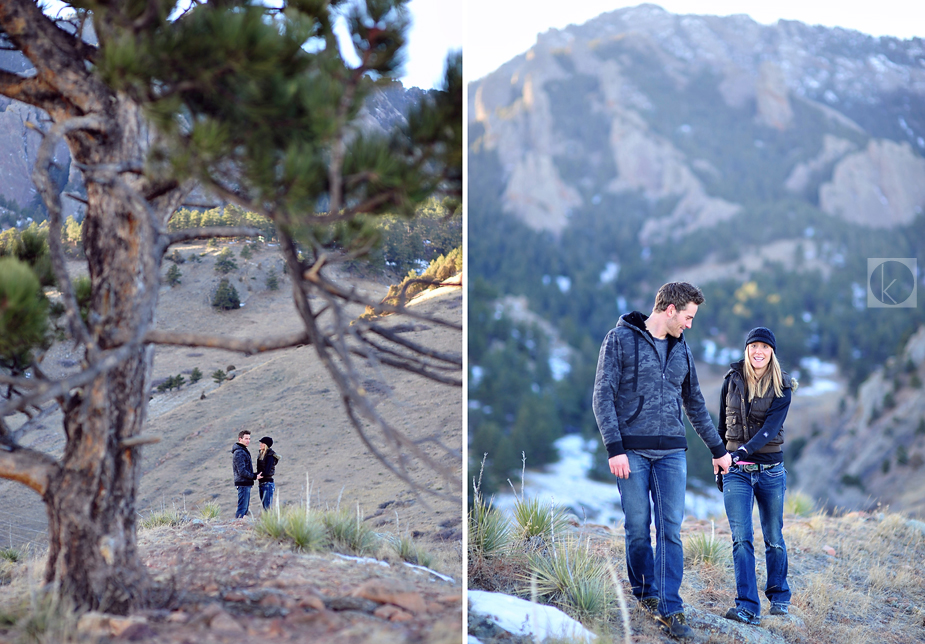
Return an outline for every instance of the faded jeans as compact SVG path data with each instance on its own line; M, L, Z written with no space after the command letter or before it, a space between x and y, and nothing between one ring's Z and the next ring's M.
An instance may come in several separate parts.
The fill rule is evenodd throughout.
M251 486L237 486L238 497L237 506L235 517L236 519L245 517L248 512L251 492Z
M270 507L274 495L275 487L275 483L271 481L272 482L259 483L259 493L263 509L267 511Z
M732 533L734 566L736 585L736 607L745 609L756 616L760 615L760 601L758 595L752 514L753 506L757 502L765 549L767 580L765 595L772 604L790 604L791 592L787 581L788 563L786 548L782 533L784 500L786 488L786 471L783 464L779 464L770 469L757 472L742 472L735 466L724 476L723 483L724 502Z
M683 547L680 535L680 528L684 513L686 478L686 457L683 451L668 455L658 459L650 459L628 450L627 454L631 472L628 479L617 479L625 521L626 561L628 574L634 596L638 599L658 597L658 611L666 617L684 610L679 593L683 572ZM653 505L656 539L654 557L651 542L650 526L653 516L650 506L650 497Z

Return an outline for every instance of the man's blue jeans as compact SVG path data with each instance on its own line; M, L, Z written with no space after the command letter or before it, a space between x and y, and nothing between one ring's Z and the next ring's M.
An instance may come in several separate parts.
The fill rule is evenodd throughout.
M760 616L760 603L758 595L752 514L753 506L757 502L765 549L767 580L765 595L772 604L790 604L791 594L787 580L788 562L785 543L782 535L784 498L786 489L786 471L783 464L779 464L770 469L757 472L745 472L734 466L723 478L724 503L732 534L734 567L736 584L736 606L747 610L756 616Z
M627 454L630 467L629 479L617 479L625 521L626 558L628 574L634 596L638 599L658 597L658 611L666 617L684 610L679 593L683 572L683 547L680 535L680 526L684 515L686 476L686 459L684 451L652 460L629 450ZM650 511L650 497L653 504L656 539L654 558L651 542L650 525L653 517Z
M237 506L235 517L236 519L245 517L248 512L251 490L251 486L237 486L238 497Z
M259 483L259 493L264 511L269 509L272 501L275 489L275 482L268 482L266 483Z

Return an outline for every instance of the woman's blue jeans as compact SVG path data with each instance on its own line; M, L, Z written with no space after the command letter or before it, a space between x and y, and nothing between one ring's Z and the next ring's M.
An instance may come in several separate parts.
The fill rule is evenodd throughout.
M274 495L275 487L275 482L268 482L266 483L259 483L259 494L264 511L269 509Z
M745 609L756 616L760 616L760 602L758 594L752 513L753 505L757 503L765 549L767 580L765 595L772 604L790 604L791 592L787 581L788 563L785 543L782 533L784 500L786 488L786 471L783 464L779 464L770 469L753 472L745 472L734 466L723 478L724 503L732 534L734 567L736 584L736 607Z
M686 478L686 457L683 451L656 459L649 459L629 450L627 454L631 472L628 479L617 479L625 521L626 556L628 574L634 596L638 599L658 597L658 611L665 617L683 611L683 604L679 594L683 572L683 547L680 535L680 527L684 515ZM656 545L653 557L650 527L654 516L656 531Z

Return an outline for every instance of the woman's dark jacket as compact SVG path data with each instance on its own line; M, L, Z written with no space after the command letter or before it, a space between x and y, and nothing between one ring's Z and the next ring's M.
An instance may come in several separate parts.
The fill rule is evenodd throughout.
M256 479L256 474L253 470L252 459L249 451L245 446L240 443L235 443L232 449L232 453L234 484L237 487L252 487Z
M720 434L729 451L733 452L743 445L748 453L747 461L765 464L783 462L782 446L784 441L784 422L787 416L795 383L787 373L783 372L782 396L775 397L773 388L769 387L764 396L755 398L749 403L744 372L744 359L730 365L723 384L720 405Z
M280 458L271 448L268 448L263 458L258 455L257 468L257 474L263 474L263 477L259 481L260 484L272 482L275 472L275 468Z

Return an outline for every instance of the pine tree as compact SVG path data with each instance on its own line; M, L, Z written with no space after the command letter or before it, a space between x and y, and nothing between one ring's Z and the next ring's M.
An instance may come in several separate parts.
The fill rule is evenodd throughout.
M168 270L166 274L167 283L172 287L180 284L182 274L177 264L172 264Z
M203 374L199 368L195 367L192 371L190 377L190 385L195 384L203 378Z
M216 383L220 386L226 379L226 372L220 369L215 370L217 371L212 372L211 376Z
M213 308L224 311L240 308L240 302L239 295L237 291L227 278L223 278L220 282L214 295L212 301Z
M173 381L174 386L178 389L182 387L186 383L185 377L181 374L179 374L174 377L174 383Z
M225 247L216 257L215 271L221 274L226 274L238 268L238 267L233 257L233 253L230 248Z
M0 36L7 51L0 65L18 65L0 74L0 94L45 110L33 177L48 215L48 260L29 261L44 285L56 281L65 308L67 339L85 353L85 369L62 382L42 373L0 391L0 418L47 403L63 406L64 449L53 455L11 444L0 460L0 476L29 486L45 503L49 524L44 586L57 595L58 605L123 615L145 601L147 573L138 553L135 525L148 392L143 374L151 368L152 346L161 343L264 351L263 338L182 338L154 327L159 282L166 249L185 240L277 235L293 284L294 303L322 361L335 378L354 430L366 436L368 422L384 436L396 431L363 397L352 348L328 340L347 334L343 324L318 329L319 295L339 319L358 295L340 290L321 270L332 244L356 256L373 247L375 218L387 212L412 216L416 206L436 193L462 194L462 62L456 55L447 64L445 89L427 93L409 112L403 124L382 132L365 132L357 120L367 98L400 70L408 20L405 0L284 2L283 7L232 0L201 0L176 17L171 2L68 2L52 19L35 0L0 1ZM65 143L87 189L82 235L91 288L82 316L66 266L61 236L64 223L54 155L58 144ZM170 217L196 184L206 193L219 195L263 216L263 224L199 223L223 228L169 230ZM395 366L458 387L461 359L403 344L414 357ZM459 476L454 462L418 450L414 456L426 466L392 468L406 483L431 493L434 470L453 488ZM341 58L333 25L343 14L360 62L351 67ZM380 352L376 342L360 334L364 352ZM413 471L428 472L426 484L413 477ZM397 446L387 457L405 462Z
M266 285L267 289L271 291L275 291L279 289L279 280L275 270L271 268L267 274L266 281Z

